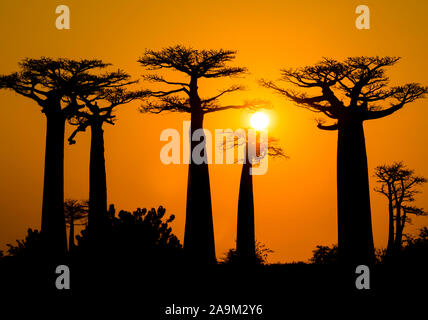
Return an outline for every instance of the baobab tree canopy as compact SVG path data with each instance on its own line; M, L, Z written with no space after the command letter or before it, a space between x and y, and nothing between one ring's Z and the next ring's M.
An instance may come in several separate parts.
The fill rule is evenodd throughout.
M130 79L130 75L119 69L118 71L95 75L91 75L87 82L72 93L71 99L77 103L80 103L79 110L75 112L69 123L78 127L76 129L68 139L70 144L75 144L74 136L80 131L85 131L87 127L97 122L101 124L105 122L113 125L116 117L113 113L114 108L116 107L144 97L148 95L148 91L144 90L137 90L133 91L128 89L127 87L138 82Z
M25 59L19 63L21 71L6 75L0 76L0 87L4 88L8 88L23 96L33 99L41 106L43 113L47 111L46 99L55 97L60 99L71 93L79 86L88 84L91 76L88 71L104 68L109 65L99 60L89 60L83 59L79 60L63 59L54 59L43 57L39 59Z
M342 62L332 59L325 58L320 62L314 65L295 69L282 69L282 79L296 87L304 90L316 88L320 90L321 94L310 94L304 91L296 91L292 89L284 89L269 81L262 81L263 85L275 90L300 106L324 115L336 121L351 117L356 117L361 121L382 118L391 114L400 109L406 104L420 98L427 92L427 88L415 83L410 83L400 86L388 87L389 79L384 72L386 68L394 65L401 58L395 57L366 57L350 57ZM338 129L337 123L330 125L324 125L321 119L318 124L319 129L332 130ZM387 106L388 102L392 105Z
M198 50L178 45L177 46L169 47L159 51L151 50L146 50L145 55L138 60L143 66L147 67L151 70L156 70L164 68L172 68L185 73L191 76L211 78L216 78L241 74L246 71L246 68L240 67L232 67L226 65L235 58L236 51L226 50Z
M148 74L144 76L145 80L173 86L177 88L169 91L152 91L151 96L157 98L158 102L148 101L141 107L143 112L159 113L163 111L190 112L198 111L190 105L197 103L199 111L204 114L212 112L230 109L235 109L255 107L262 102L261 100L255 101L248 101L241 105L234 105L222 106L218 103L218 99L224 95L230 93L244 89L241 85L234 85L226 89L220 90L218 94L211 97L201 99L197 91L198 89L197 80L201 78L211 78L232 77L242 75L248 70L243 67L233 67L226 65L230 62L235 59L236 52L229 50L199 50L178 45L173 47L166 48L159 51L147 50L143 56L138 61L141 65L149 70L171 69L181 72L190 77L189 82L180 82L170 81L159 75L155 74Z

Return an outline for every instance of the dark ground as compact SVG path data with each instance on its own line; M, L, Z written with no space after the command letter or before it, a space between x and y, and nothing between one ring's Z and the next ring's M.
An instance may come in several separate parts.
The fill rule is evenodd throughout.
M428 287L427 265L377 265L372 267L370 277L371 290L357 290L354 283L357 275L350 273L346 274L336 265L292 264L260 266L250 269L229 265L219 265L209 268L198 268L164 264L160 266L148 265L142 261L130 261L115 259L101 261L90 256L84 263L67 260L60 262L70 267L70 290L59 290L55 288L55 276L54 268L35 260L13 258L1 260L0 275L2 296L24 297L34 301L41 299L44 308L50 308L64 304L68 313L93 312L96 316L118 314L125 318L154 319L285 319L293 312L325 318L339 312L337 306L348 307L351 314L369 312L369 308L375 306L383 308L381 301L388 297L412 296ZM208 313L220 305L225 313L224 305L261 305L262 314L226 315L218 311L216 315ZM166 315L166 308L173 305L178 306L199 306L201 310L196 318L189 316Z

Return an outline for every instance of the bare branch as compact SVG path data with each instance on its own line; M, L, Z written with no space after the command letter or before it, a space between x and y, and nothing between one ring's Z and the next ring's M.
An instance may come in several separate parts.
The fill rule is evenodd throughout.
M75 130L72 133L68 139L69 144L71 145L76 143L76 141L74 139L76 135L80 132L85 132L87 127L91 124L90 123L88 120L84 119L84 120L82 119Z
M241 90L244 90L244 87L239 85L234 85L227 89L223 90L218 94L217 95L210 98L209 98L202 100L202 103L209 103L215 100L216 100L225 94Z
M162 97L175 94L175 93L184 92L188 93L187 89L183 88L179 88L181 89L177 89L168 91L151 91L150 94L151 96L156 97Z
M143 79L148 81L155 82L159 82L171 85L177 85L189 87L189 85L188 83L180 82L167 81L161 76L153 74L149 74L147 75L143 75Z
M319 96L307 97L306 93L297 93L291 90L287 90L279 87L271 81L266 81L262 79L260 81L263 86L274 90L287 98L295 103L300 107L302 107L314 112L321 112L331 118L337 119L339 112L335 102L334 106L327 104L320 104L328 101L333 99L327 95L327 89L325 90L326 94Z
M247 109L254 110L262 108L267 108L271 104L265 100L257 99L253 99L255 100L246 101L241 105L235 105L219 106L211 103L205 104L204 103L203 110L204 114L232 109Z
M165 97L161 97L158 102L154 102L149 100L144 103L146 104L141 105L139 110L143 113L153 113L158 114L162 112L168 111L183 112L191 112L190 106L188 102L188 99L184 99L180 97L176 96L167 96Z
M332 125L324 125L325 122L327 122L323 119L320 118L316 119L315 119L317 123L317 127L320 129L330 131L338 130L338 123L336 123Z
M386 109L377 111L368 111L365 116L365 119L368 120L377 119L385 117L399 110L406 104L414 101L419 98L423 98L428 91L428 87L423 87L418 84L414 83L410 83L400 87L395 87L393 97L399 101L399 103L392 106Z

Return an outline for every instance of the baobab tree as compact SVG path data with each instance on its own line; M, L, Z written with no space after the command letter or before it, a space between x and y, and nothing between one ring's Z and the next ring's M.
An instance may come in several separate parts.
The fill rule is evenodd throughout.
M113 125L116 117L113 112L117 106L129 103L146 95L146 91L130 91L125 87L136 82L131 80L129 75L119 69L118 71L92 76L91 83L75 91L73 98L78 104L82 103L79 109L69 121L73 125L78 126L71 135L68 140L70 144L74 144L76 134L85 130L89 127L91 131L90 162L89 175L89 205L88 228L88 235L90 239L98 239L107 223L108 218L107 211L107 190L103 125L106 123Z
M236 133L227 137L226 143L222 143L223 148L239 147L244 147L244 159L238 159L238 162L243 160L240 182L238 203L237 226L237 232L235 256L237 262L243 265L253 265L259 263L259 258L256 253L255 227L254 216L254 202L252 169L254 165L260 165L260 161L265 157L286 157L276 138L270 137L261 137L260 131L249 130L247 129Z
M420 192L416 188L427 182L424 177L415 175L413 170L408 169L402 162L396 162L391 165L382 165L375 168L375 176L380 187L375 188L375 191L387 197L388 201L389 225L388 233L387 256L391 256L400 250L402 246L403 231L406 223L412 223L408 214L419 216L426 215L425 209L411 205L415 200L415 195Z
M275 83L262 80L263 85L281 94L299 106L324 115L331 119L336 123L325 125L323 119L318 122L318 128L323 130L338 131L337 174L338 220L338 242L339 258L342 262L352 264L369 264L374 262L374 250L371 219L367 159L363 126L363 121L378 119L388 116L401 109L404 105L423 97L428 89L415 83L392 87L388 86L389 80L385 73L385 68L393 65L400 59L396 57L351 57L341 62L331 59L325 59L314 65L296 69L282 69L282 80L309 92L297 92L292 89L279 87ZM382 106L382 102L391 102L391 106ZM321 93L313 94L317 88Z
M64 211L66 224L69 228L69 242L68 249L70 253L74 250L75 246L75 241L74 243L75 235L75 225L86 225L88 216L88 201L80 201L72 199L67 199L64 203Z
M64 152L64 137L65 121L73 116L79 107L74 101L67 98L77 88L87 84L90 78L88 71L105 67L107 65L98 60L87 60L53 59L44 57L39 59L24 59L19 65L21 70L12 74L0 76L0 88L10 89L23 96L34 100L40 107L47 120L45 159L41 231L42 239L49 254L58 255L66 254L66 228L64 218L64 182L63 174Z
M170 81L158 74L150 74L143 77L147 80L161 84L172 86L171 90L163 91L151 91L151 98L141 108L142 112L160 113L166 111L190 113L191 122L190 135L190 154L197 152L203 159L202 163L195 163L190 157L188 179L184 249L188 257L196 262L207 263L216 263L215 253L211 198L208 165L205 149L205 137L202 133L199 141L194 141L192 137L196 131L203 129L204 116L209 113L233 109L239 109L254 106L256 102L247 102L242 105L220 105L218 99L226 94L241 90L241 86L232 86L209 98L201 98L198 89L199 79L213 79L241 75L247 70L242 67L233 67L226 65L235 58L236 51L222 50L198 50L181 46L173 46L158 51L147 50L139 60L140 64L150 70L172 70L180 72L188 78L184 81Z

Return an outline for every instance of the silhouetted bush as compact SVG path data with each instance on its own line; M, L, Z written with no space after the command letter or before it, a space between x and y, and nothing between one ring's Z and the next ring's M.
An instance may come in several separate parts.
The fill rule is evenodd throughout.
M426 227L421 228L417 237L413 237L408 235L406 235L405 245L402 249L399 255L399 259L403 262L410 264L428 264L428 228Z
M268 248L262 243L258 241L256 241L255 246L256 255L253 261L248 261L248 259L244 261L243 260L236 252L236 248L232 248L228 250L223 258L220 262L220 263L225 264L234 264L232 265L241 264L263 265L267 263L267 258L269 254L274 252L274 251Z
M428 264L428 227L423 227L416 238L406 234L406 240L404 241L403 248L397 251L393 259L387 257L386 253L386 249L376 249L375 253L376 259L376 263L393 263L406 264L408 265L418 263L424 263ZM310 262L314 264L321 264L326 265L338 263L338 249L336 243L331 247L327 246L317 245L315 250L313 250L313 255L310 259Z
M338 259L338 248L336 244L331 247L327 246L317 245L315 250L313 250L313 255L310 259L310 262L314 264L324 264L322 265L331 264L336 264Z
M8 248L7 252L9 256L22 257L36 257L40 255L42 249L40 233L38 230L32 230L30 227L24 240L16 240L17 245L7 244Z
M165 218L166 209L160 206L157 210L153 208L149 210L139 208L131 213L121 210L116 218L114 208L110 207L108 225L102 240L102 246L98 249L108 256L126 258L135 260L156 261L161 261L180 258L182 253L182 247L178 238L172 233L172 229L169 224L176 218L173 214ZM77 238L78 243L77 250L84 251L90 247L90 238L86 227Z

